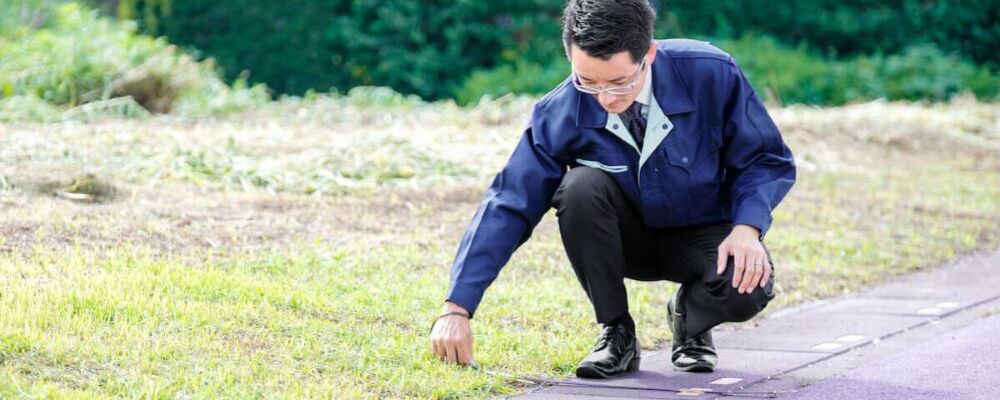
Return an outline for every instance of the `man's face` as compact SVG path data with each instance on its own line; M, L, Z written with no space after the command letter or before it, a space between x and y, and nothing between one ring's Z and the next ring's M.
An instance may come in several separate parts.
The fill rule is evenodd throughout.
M633 63L628 51L619 52L607 60L590 56L575 44L571 44L570 62L582 85L592 88L602 89L629 85L636 79L637 70L641 63ZM620 113L625 111L635 100L644 85L646 77L646 70L638 71L638 81L631 91L623 95L612 95L607 93L593 94L595 98L608 113ZM650 50L645 56L647 69L654 59L655 47L651 46Z

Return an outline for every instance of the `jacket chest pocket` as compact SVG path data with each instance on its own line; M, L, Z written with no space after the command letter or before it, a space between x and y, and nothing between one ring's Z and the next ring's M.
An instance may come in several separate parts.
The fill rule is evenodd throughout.
M720 150L722 146L721 126L705 128L695 134L684 137L672 143L665 143L661 150L669 166L666 170L672 184L686 184L694 202L716 198L721 190L723 169L720 158Z

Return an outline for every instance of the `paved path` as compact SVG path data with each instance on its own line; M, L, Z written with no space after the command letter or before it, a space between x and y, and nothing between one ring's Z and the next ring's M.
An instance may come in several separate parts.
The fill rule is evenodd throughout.
M708 373L685 373L672 370L667 351L645 352L640 371L610 380L573 379L562 384L537 388L522 397L528 399L606 399L613 398L702 399L721 397L809 400L816 399L1000 399L1000 250L968 256L946 266L897 278L891 283L848 295L778 311L751 328L713 331L719 356L716 372Z

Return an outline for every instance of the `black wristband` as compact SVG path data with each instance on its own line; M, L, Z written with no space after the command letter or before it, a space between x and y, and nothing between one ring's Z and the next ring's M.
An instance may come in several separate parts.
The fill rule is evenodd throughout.
M453 311L441 315L435 319L432 323L430 331L431 333L433 332L433 328L437 321L444 317L452 315L458 315L468 318L466 319L471 319L468 314L461 312L457 311Z

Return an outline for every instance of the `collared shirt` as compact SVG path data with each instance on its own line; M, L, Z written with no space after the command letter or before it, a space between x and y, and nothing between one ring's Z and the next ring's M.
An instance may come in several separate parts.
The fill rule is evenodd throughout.
M644 83L635 101L642 103L641 112L644 118L648 118L650 101L652 96L652 64L646 66Z
M646 75L641 88L634 101L636 103L640 103L640 113L642 117L648 121L649 112L650 108L652 91L651 87L652 77L652 69L651 65L646 65L644 68ZM623 116L624 112L622 113L616 113L617 117L623 121L624 126L629 127L628 116ZM635 141L634 133L630 132L630 133ZM642 132L644 137L646 132ZM637 144L635 146L641 150ZM647 125L647 131L649 130Z
M550 208L552 198L568 168L584 166L604 170L614 179L625 196L640 212L645 227L659 228L728 222L758 227L762 240L772 222L771 213L795 183L796 171L793 155L741 70L728 54L704 42L685 39L657 40L656 60L649 69L648 119L643 148L639 149L617 114L606 112L593 96L576 91L568 78L536 103L529 123L504 168L494 177L461 239L452 267L447 300L463 306L473 316L483 295L517 248L529 239L535 226Z

